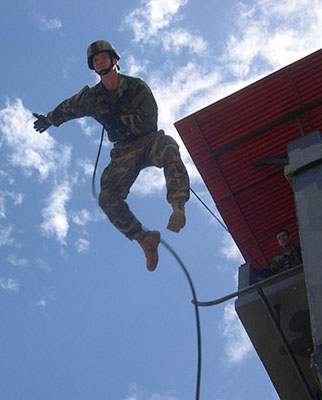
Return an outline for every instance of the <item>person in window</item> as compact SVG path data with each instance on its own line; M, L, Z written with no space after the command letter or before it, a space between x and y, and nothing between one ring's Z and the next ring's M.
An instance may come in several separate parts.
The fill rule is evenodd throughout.
M275 257L273 259L264 269L263 272L264 274L271 275L277 274L286 270L302 264L303 263L302 259L301 248L294 243L288 230L284 229L276 232L276 238L279 245L283 248L283 252Z

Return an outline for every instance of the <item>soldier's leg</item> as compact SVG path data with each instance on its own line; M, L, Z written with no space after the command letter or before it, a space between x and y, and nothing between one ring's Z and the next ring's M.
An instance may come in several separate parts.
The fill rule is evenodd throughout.
M151 272L156 268L158 261L158 254L157 250L160 240L160 233L156 231L150 231L146 232L142 229L142 225L130 210L125 200L129 192L130 188L135 181L141 169L141 162L138 151L136 156L128 152L122 157L117 157L117 151L111 151L111 162L105 169L101 177L101 190L99 198L99 204L113 225L129 239L138 241L144 252L146 257L146 266Z
M167 191L167 198L172 207L173 211L168 222L167 229L175 232L179 232L184 227L186 222L185 211L185 204L189 198L189 178L185 167L180 156L179 150L172 147L168 147L164 155L164 173L166 181Z
M114 226L127 237L131 240L133 235L141 229L141 224L135 216L130 210L125 200L127 198L130 188L139 174L139 170L129 163L124 163L121 158L112 157L109 165L104 170L101 176L101 191L99 197L99 204L102 209Z
M150 153L154 166L163 167L167 190L167 201L171 204L173 211L169 219L167 228L172 231L179 232L185 225L185 211L184 207L190 196L189 179L187 171L182 161L179 150L179 146L173 138L167 135L158 134L155 142L151 147Z

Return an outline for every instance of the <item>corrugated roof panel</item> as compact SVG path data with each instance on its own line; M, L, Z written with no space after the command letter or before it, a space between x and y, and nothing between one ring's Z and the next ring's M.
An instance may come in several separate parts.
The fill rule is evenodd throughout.
M301 133L297 123L301 121L305 135L316 129L322 130L322 49L311 55L276 72L229 96L175 123L177 129L211 194L225 222L237 241L246 260L251 262L250 252L262 266L274 256L278 250L274 236L275 231L284 227L290 230L293 235L298 236L292 189L283 174L283 165L272 164L254 168L255 163L287 152L287 144L299 138Z
M231 149L223 154L218 156L217 160L233 192L234 192L267 178L278 170L281 166L273 164L256 168L254 166L255 163L278 156L283 153L287 152L285 141L290 142L300 137L299 132L292 130L284 130L282 136L275 127L274 134L255 138Z
M321 67L320 56L319 51L308 58L303 60L301 64L291 65L288 70L289 75L292 80L300 98L304 104L308 103L317 97L321 95L322 86L321 77Z

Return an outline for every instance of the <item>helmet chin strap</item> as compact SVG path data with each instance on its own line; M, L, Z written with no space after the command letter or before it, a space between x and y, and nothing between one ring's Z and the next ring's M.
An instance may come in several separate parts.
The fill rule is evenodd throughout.
M109 68L105 69L102 70L97 72L100 76L103 76L109 73L114 67L114 65L111 65Z
M110 66L107 68L100 71L97 71L97 73L101 76L103 76L107 74L114 69L114 68L116 64L114 64L114 60L111 54L109 52L110 60Z

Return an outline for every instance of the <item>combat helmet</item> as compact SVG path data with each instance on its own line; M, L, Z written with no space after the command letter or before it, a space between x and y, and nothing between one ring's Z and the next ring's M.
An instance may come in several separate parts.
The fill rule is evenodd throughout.
M90 45L89 46L87 50L87 57L88 65L90 69L94 70L93 61L93 57L94 55L103 51L107 51L108 52L114 57L118 60L120 59L120 55L111 43L105 40L99 40L94 42Z

